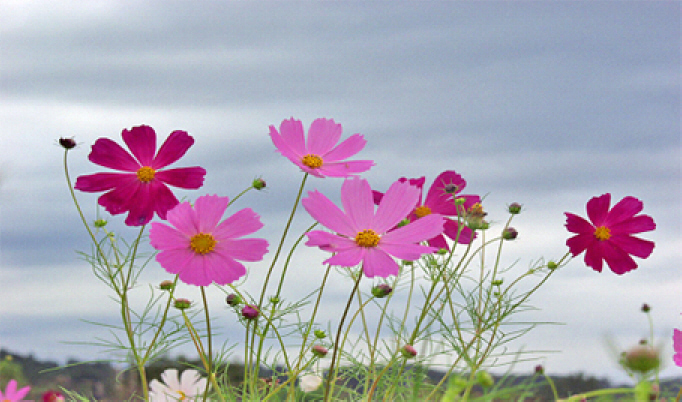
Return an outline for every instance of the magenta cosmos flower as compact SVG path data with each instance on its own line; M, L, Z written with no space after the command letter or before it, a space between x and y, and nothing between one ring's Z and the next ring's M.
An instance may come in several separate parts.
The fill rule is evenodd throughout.
M422 202L422 190L425 182L425 178L412 179L400 178L400 182L407 182L420 189L419 198L414 208L407 217L411 222L433 213L445 216L458 216L458 207L455 203L455 198L462 198L465 202L459 207L461 215L476 203L480 203L480 197L476 195L457 195L466 186L466 182L460 175L453 171L445 171L438 175L427 192L426 199ZM469 244L476 235L469 227L462 225L461 232L459 222L446 218L443 233L451 239L461 244ZM439 234L428 240L428 244L439 249L450 249L443 234ZM384 194L374 190L374 200L378 205Z
M675 354L673 358L676 365L682 367L682 332L678 329L674 329L673 338L673 346Z
M341 210L326 197L317 191L309 192L309 196L302 201L303 206L314 219L334 232L312 231L307 233L309 240L305 245L317 247L336 254L324 262L329 264L349 267L362 263L363 272L368 277L398 275L399 267L392 257L411 261L420 258L422 254L434 252L436 248L417 244L443 232L444 218L436 214L430 215L402 227L392 230L414 207L419 197L420 190L408 183L395 182L385 194L375 213L372 191L366 180L355 177L346 180L342 186L341 199L345 212Z
M194 208L187 202L183 202L168 212L167 219L171 226L157 222L151 223L150 244L160 252L155 259L170 273L179 275L180 280L188 284L206 286L214 282L221 285L229 284L246 274L246 268L238 260L251 262L260 261L267 252L268 243L265 239L238 238L253 233L263 226L258 215L249 208L242 209L220 223L229 202L229 198L208 195L197 198Z
M161 219L165 219L167 211L176 206L179 202L167 185L188 189L196 189L202 186L206 172L202 167L191 167L161 170L183 156L195 140L184 131L173 131L155 155L156 149L156 134L152 128L145 125L122 131L122 136L132 155L112 140L103 137L96 141L89 156L90 161L101 166L125 172L126 173L100 173L78 177L74 188L86 192L109 191L98 198L98 203L113 215L129 212L125 222L128 226L142 226L152 219L155 212Z
M354 155L364 148L366 141L361 134L355 134L337 145L342 133L342 126L331 119L320 118L313 121L309 130L307 142L305 139L302 121L291 119L282 121L279 132L274 126L270 126L270 136L278 151L306 172L318 177L346 177L369 170L375 163L369 160L360 160L350 161L344 160Z
M8 382L4 393L0 389L0 401L5 402L18 402L23 401L23 398L28 394L30 390L30 385L17 390L17 381L13 379Z
M586 251L584 259L586 264L598 272L602 271L603 261L605 261L613 272L620 275L635 269L637 265L630 255L642 258L647 258L653 250L654 246L653 242L632 236L632 234L654 230L656 226L653 219L647 215L637 215L643 208L643 203L636 198L628 196L620 201L609 211L611 195L607 193L598 197L593 197L587 204L586 209L590 221L570 213L565 213L567 220L565 225L568 231L577 234L567 240L566 244L574 257Z

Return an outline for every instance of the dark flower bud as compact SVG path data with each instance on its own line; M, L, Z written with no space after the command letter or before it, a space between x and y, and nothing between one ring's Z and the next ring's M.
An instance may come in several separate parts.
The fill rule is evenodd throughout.
M241 297L236 294L232 293L232 294L227 295L225 300L228 305L233 307L237 306L242 303L242 301Z
M320 345L314 345L312 348L312 353L317 357L321 358L325 357L328 353L328 349Z
M651 309L651 308L648 304L644 303L641 308L641 311L645 313L648 313Z
M258 179L254 179L252 183L252 187L257 190L260 190L266 187L266 182L261 178L256 178Z
M541 365L536 365L535 368L535 373L540 375L544 374L544 367Z
M444 187L444 191L447 193L452 194L456 193L458 190L458 186L452 183L448 184L447 183Z
M518 214L521 212L522 206L521 204L514 202L508 206L508 210L510 214Z
M254 319L259 315L259 311L256 305L248 305L248 304L242 309L241 313L244 318L248 320L250 320Z
M388 284L382 283L372 288L371 292L374 297L379 298L383 298L387 296L392 293L392 289Z
M505 228L502 234L503 239L508 240L513 240L517 238L518 236L518 231L511 227Z
M411 345L407 344L400 349L402 355L406 358L413 358L418 355L417 354L417 350Z
M59 139L59 144L64 148L68 150L71 149L75 148L77 144L73 138L65 138L63 137Z
M190 307L191 305L191 301L187 299L181 298L175 299L174 306L174 307L180 310L184 310Z

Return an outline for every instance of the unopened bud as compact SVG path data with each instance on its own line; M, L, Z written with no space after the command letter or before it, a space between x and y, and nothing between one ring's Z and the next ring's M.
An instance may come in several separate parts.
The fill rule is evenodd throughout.
M225 300L227 305L234 307L239 305L243 302L240 296L236 294L232 293L232 294L227 295Z
M97 228L101 228L107 225L107 220L103 219L98 219L94 221L94 226Z
M544 367L541 365L536 365L535 368L535 373L540 375L544 374Z
M547 264L547 268L551 270L558 268L558 264L557 263L553 261L549 261Z
M319 339L322 339L326 338L327 334L326 335L325 331L319 330L315 330L314 333L315 337Z
M254 319L259 315L259 311L257 307L258 306L246 304L248 305L243 307L241 313L244 318L248 320L250 320Z
M651 309L651 308L648 304L644 303L641 308L641 311L645 313L648 313Z
M371 292L374 297L379 298L383 298L387 296L392 293L392 289L388 284L382 283L372 288Z
M447 183L444 187L444 191L447 193L452 194L456 193L458 190L458 186L452 183L448 184Z
M476 378L478 383L484 388L488 388L494 385L494 380L492 376L486 371L482 370L483 371L478 371L477 374Z
M258 179L254 179L252 183L252 187L257 190L260 190L266 187L266 182L261 178L256 178Z
M321 358L325 357L328 353L328 349L320 345L314 345L312 348L312 353L317 357Z
M417 354L417 350L411 345L407 344L401 348L401 354L406 358L413 358L418 355Z
M506 240L513 240L517 238L518 236L518 231L511 227L507 227L509 228L504 229L502 235L503 239Z
M187 299L181 298L179 298L174 300L174 307L180 310L184 310L190 307L191 305L191 301Z
M65 149L69 150L75 148L77 144L73 138L65 138L63 137L59 139L59 144Z
M508 206L508 212L511 214L518 214L520 213L522 209L522 205L518 203L514 202Z
M658 368L660 364L659 352L652 347L647 345L638 345L625 352L622 358L622 364L627 368L635 372L643 373L647 373Z
M159 288L163 290L172 290L175 286L174 282L169 280L165 280L160 283Z

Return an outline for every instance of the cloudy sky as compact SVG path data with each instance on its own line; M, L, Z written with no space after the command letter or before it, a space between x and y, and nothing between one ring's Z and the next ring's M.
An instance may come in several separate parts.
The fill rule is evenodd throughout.
M557 351L539 355L550 373L582 372L624 380L608 343L624 349L648 334L648 320L639 310L642 303L651 304L657 338L667 363L663 375L682 375L670 360L672 327L682 328L680 253L682 249L680 111L680 2L250 2L16 1L0 3L0 252L0 347L46 359L105 358L100 349L65 344L107 335L105 330L80 320L116 322L116 306L76 252L90 245L69 196L62 168L63 151L55 144L58 137L74 137L80 146L69 154L72 176L100 170L86 160L92 144L101 136L120 141L120 130L145 123L154 127L162 140L175 129L187 130L197 141L177 166L203 165L208 171L203 189L178 195L191 198L208 193L233 197L256 177L267 179L267 192L251 193L238 204L260 213L266 226L260 234L276 244L302 174L275 151L267 127L293 116L308 126L315 117L330 117L343 124L345 136L361 132L368 141L359 158L375 160L377 166L364 175L376 189L386 189L396 178L426 176L429 182L442 170L456 170L468 181L467 192L484 195L491 220L502 223L507 203L522 202L526 211L513 223L521 234L505 257L525 267L540 257L557 258L565 253L564 210L584 215L585 201L609 191L616 200L630 194L644 200L645 212L655 218L658 229L642 236L657 242L653 255L629 274L595 273L577 258L560 271L530 301L540 309L524 317L532 321L564 323L536 329L516 345L527 350ZM289 298L301 294L297 284L318 284L324 253L304 249L285 293ZM330 289L325 311L332 323L351 286L340 278ZM243 290L256 294L268 261L253 265ZM307 190L316 188L337 200L341 180L309 180ZM155 284L169 276L153 263L141 280ZM78 194L86 213L94 219L96 195ZM122 215L110 219L113 229L130 239L136 233L121 226ZM311 219L302 213L294 229L303 230ZM184 286L185 297L199 299L197 289ZM221 306L213 309L222 321L230 313ZM516 371L530 371L537 362L519 364ZM239 327L225 329L239 341ZM220 304L221 293L211 296Z

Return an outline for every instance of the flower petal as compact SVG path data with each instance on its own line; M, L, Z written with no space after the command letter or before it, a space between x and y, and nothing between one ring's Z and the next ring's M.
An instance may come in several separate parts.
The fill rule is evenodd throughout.
M371 190L369 183L365 180L356 177L345 180L342 186L341 193L341 200L345 211L348 218L351 222L356 233L368 227L371 223L374 217L374 205Z
M366 172L374 166L374 162L369 160L355 160L353 161L331 162L329 163L325 162L320 168L314 169L316 172L315 176L322 177L348 177L360 173Z
M173 209L169 210L166 217L169 223L173 225L178 231L189 238L199 233L199 219L194 210L189 202L183 202L174 207Z
M340 251L336 254L323 262L327 264L339 266L350 267L358 265L365 255L368 249L363 247L357 246Z
M205 195L196 199L194 207L198 221L198 231L202 233L212 233L216 228L229 204L229 197L220 197L216 195Z
M144 125L140 126L134 127L129 130L123 129L122 136L124 141L132 153L142 166L148 166L153 167L154 154L156 150L156 136L155 132L151 127Z
M617 235L611 237L609 240L617 247L629 254L642 258L646 258L650 256L655 246L654 242L627 235Z
M620 248L614 243L610 241L602 241L602 247L603 257L613 272L619 275L621 275L637 268L637 265L630 255Z
M157 250L179 249L188 249L190 245L190 238L178 230L165 224L157 222L152 222L149 236L150 240L150 244Z
M445 221L442 216L435 214L431 214L410 223L406 225L390 231L383 236L380 241L380 245L385 244L392 244L396 245L405 244L415 244L432 238L442 233Z
M631 234L644 232L653 230L657 227L652 217L645 215L638 215L615 224L609 226L610 230L613 235L618 234Z
M583 218L574 214L566 212L565 214L567 219L565 225L568 231L574 233L584 234L588 234L593 235L596 228L589 222Z
M455 241L459 244L470 244L472 240L477 236L470 228L465 225L462 225L461 230L458 221L451 219L446 219L444 226L444 233L450 238Z
M383 197L377 211L371 228L378 233L384 233L395 226L409 214L415 207L420 194L420 189L409 184L396 181L391 186Z
M585 234L579 234L568 239L567 238L566 244L569 248L569 250L574 257L580 254L584 251L590 247L597 241L593 234L583 233Z
M180 390L181 387L179 379L179 373L177 369L167 369L161 373L161 379L170 389L175 391Z
M602 272L603 264L603 252L601 248L601 242L594 240L587 248L585 253L584 260L586 265L593 268L596 272Z
M214 236L219 240L226 239L231 239L251 234L263 227L262 223L259 215L249 208L245 208L238 211L226 219L217 226L213 232Z
M224 256L237 260L253 262L262 260L264 256L268 251L268 242L263 239L249 238L247 239L234 239L222 240L216 245L215 252Z
M606 219L607 219L610 202L610 192L598 197L594 197L587 202L586 208L588 216L590 220L594 226L600 226L604 225Z
M609 227L622 222L633 217L643 209L643 204L641 200L631 196L627 196L618 202L609 212L604 224Z
M142 166L132 156L119 145L110 139L104 138L100 138L94 144L88 158L91 162L108 168L131 172L135 172Z
M203 167L185 167L181 168L170 169L157 171L154 178L172 186L187 189L199 189L203 184L206 171Z
M126 181L122 185L123 181L119 181L118 185L112 190L104 194L98 198L98 203L106 209L110 214L114 215L129 211L133 204L135 203L134 196L138 191L142 184L138 179Z
M376 276L385 278L392 275L397 276L400 271L400 267L389 254L379 248L367 248L363 260L363 272L368 278L372 278Z
M88 192L97 192L104 191L121 186L139 184L140 182L135 174L127 173L95 173L97 174L79 176L76 181L74 188L81 191Z
M316 220L324 226L335 232L354 238L358 231L353 225L352 221L332 202L325 196L316 190L308 193L308 197L302 200L302 204L308 213Z
M673 359L676 365L682 367L682 331L675 328L673 331L673 348L675 352Z
M380 242L379 248L388 254L399 259L413 261L419 259L424 254L428 254L437 251L438 247L420 245L418 244L381 244Z
M454 171L445 171L438 175L429 189L424 204L431 208L433 212L444 215L453 216L457 216L457 207L454 203L454 194L460 192L466 185L466 181L458 174ZM458 187L455 193L449 193L445 191L445 185L454 185Z
M313 121L308 131L307 147L307 152L313 154L323 157L323 161L328 158L326 155L338 142L342 134L342 125L337 123L332 119L318 118ZM337 159L330 159L331 162Z
M321 250L331 252L338 252L357 247L357 245L353 239L351 239L327 232L318 230L319 231L312 231L305 233L309 240L304 244L307 246L318 246Z
M280 126L280 130L282 141L286 144L289 149L299 156L305 156L308 152L305 143L305 137L303 125L300 120L295 120L293 117L288 120L283 120Z
M153 160L151 167L155 169L161 169L175 162L181 158L194 143L194 138L190 136L186 131L176 130L171 133L161 146Z
M234 259L229 255L217 253L211 253L211 255L203 257L204 268L209 284L213 282L219 285L225 285L233 283L245 275L247 271L244 265Z
M332 149L326 151L322 156L325 162L332 162L344 160L357 154L365 147L367 142L362 134L354 134L340 143ZM336 139L337 143L339 138Z

